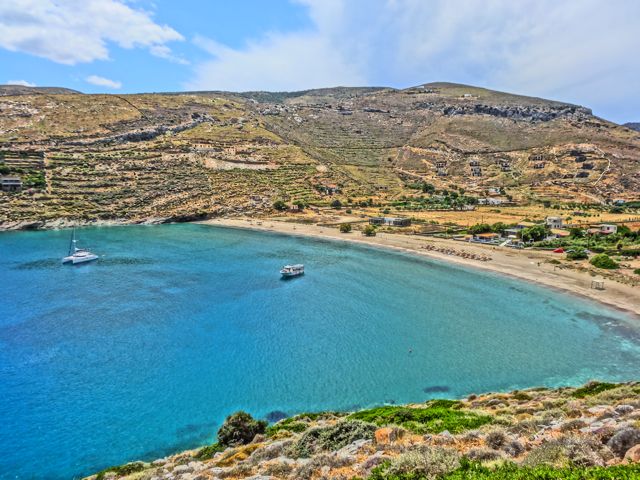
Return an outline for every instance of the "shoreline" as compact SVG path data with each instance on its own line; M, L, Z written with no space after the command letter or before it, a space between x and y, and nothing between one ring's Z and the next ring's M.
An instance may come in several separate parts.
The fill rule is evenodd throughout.
M640 321L640 289L609 280L605 280L605 290L590 289L592 277L589 273L554 266L547 261L554 258L553 253L537 251L517 251L505 248L493 247L446 239L409 235L402 235L379 232L376 236L370 237L363 236L356 232L344 234L333 228L315 225L267 219L233 218L218 218L193 222L199 224L266 232L354 243L371 247L404 252L409 254L443 261L451 264L493 272L516 279L526 281L564 293L588 299L629 315L635 319ZM432 250L426 250L426 246L461 250L473 254L491 256L491 261L480 261L447 254Z

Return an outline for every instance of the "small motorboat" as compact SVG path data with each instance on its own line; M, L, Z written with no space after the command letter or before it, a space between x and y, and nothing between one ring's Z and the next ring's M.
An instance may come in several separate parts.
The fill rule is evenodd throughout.
M300 264L294 265L287 265L283 266L280 272L283 278L288 278L303 275L304 273L304 265Z
M73 230L69 248L68 256L64 257L62 260L62 264L75 264L84 263L92 261L97 260L99 257L88 250L79 248L77 246L77 241L75 237L75 227Z

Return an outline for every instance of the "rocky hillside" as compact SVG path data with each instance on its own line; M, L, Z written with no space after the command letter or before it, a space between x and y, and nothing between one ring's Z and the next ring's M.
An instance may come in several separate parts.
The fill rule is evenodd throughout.
M136 462L103 470L90 479L170 480L259 479L413 480L428 479L458 480L593 479L640 479L640 383L617 384L591 383L583 387L551 390L540 388L501 394L472 395L462 401L434 400L421 404L402 406L393 405L351 413L331 413L303 414L281 420L267 427L265 422L253 420L247 413L237 413L229 417L218 433L218 443L149 462Z
M640 132L640 122L628 122L630 123L626 123L622 126L624 126L632 130Z
M511 196L522 201L542 200L599 202L614 199L634 199L640 191L640 134L594 116L584 107L454 84L435 83L402 90L383 88L338 88L289 93L250 92L242 94L203 92L176 94L90 95L25 87L1 87L5 95L0 96L0 173L22 177L25 188L21 193L0 193L0 228L37 226L67 219L74 221L141 221L160 218L191 218L240 213L257 213L270 209L274 199L327 205L336 193L343 199L376 198L388 201L411 192L409 186L423 180L443 189L459 188L480 195L491 187L505 187Z

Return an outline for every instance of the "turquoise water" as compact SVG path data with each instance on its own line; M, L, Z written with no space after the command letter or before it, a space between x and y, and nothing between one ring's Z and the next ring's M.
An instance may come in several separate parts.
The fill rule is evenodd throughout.
M261 418L275 411L291 413L327 409L351 409L386 403L420 401L437 396L456 397L475 392L545 385L579 384L593 378L616 380L637 379L640 362L640 336L628 317L593 303L495 275L412 258L406 255L344 244L196 225L175 225L80 229L80 242L105 256L96 263L73 267L59 265L68 243L68 231L4 233L0 237L0 478L70 478L136 459L149 459L209 442L226 415L242 408ZM306 276L283 282L278 275L280 265L300 261L308 267Z

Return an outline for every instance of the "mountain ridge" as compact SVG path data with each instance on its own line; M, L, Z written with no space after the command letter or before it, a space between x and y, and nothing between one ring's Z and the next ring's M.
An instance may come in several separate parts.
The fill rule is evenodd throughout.
M444 190L461 188L480 197L493 188L507 189L515 201L583 201L601 203L617 198L635 199L640 191L640 134L595 116L587 107L458 84L438 82L401 89L382 87L339 87L291 92L190 92L151 94L24 94L0 96L0 166L6 174L21 174L32 191L6 196L0 207L0 225L62 218L143 221L147 219L258 213L269 211L275 199L325 205L336 199L377 199L383 204L414 193L412 185L422 181Z

